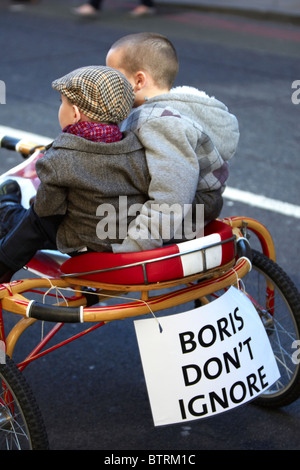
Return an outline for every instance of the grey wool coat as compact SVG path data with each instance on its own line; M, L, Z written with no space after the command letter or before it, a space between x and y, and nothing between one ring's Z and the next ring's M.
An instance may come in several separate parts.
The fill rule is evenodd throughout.
M130 132L124 134L124 138L120 142L111 143L93 142L75 135L61 133L44 155L36 164L36 172L41 181L34 206L36 213L41 217L53 215L65 215L59 227L57 235L57 246L60 251L69 253L87 248L96 251L111 251L111 243L119 243L120 203L120 196L126 197L126 201L128 208L134 204L142 204L146 201L150 178L143 147L135 135ZM135 216L128 216L122 229L125 239L128 225Z

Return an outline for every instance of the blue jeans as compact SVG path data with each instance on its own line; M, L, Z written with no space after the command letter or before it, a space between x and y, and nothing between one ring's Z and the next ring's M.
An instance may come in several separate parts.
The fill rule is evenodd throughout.
M4 274L9 270L16 272L28 263L38 250L45 249L57 249L56 244L56 235L59 224L63 216L40 217L36 214L33 206L27 210L20 204L11 204L0 209L0 224L1 230L0 251L0 276Z

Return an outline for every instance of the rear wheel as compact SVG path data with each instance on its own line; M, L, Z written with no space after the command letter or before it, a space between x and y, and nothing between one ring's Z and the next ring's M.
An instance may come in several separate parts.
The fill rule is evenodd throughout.
M28 384L23 375L11 359L6 356L6 364L0 364L0 450L39 450L48 449L48 440L42 417L33 394Z
M251 300L265 327L281 377L269 388L255 399L255 404L266 407L282 407L290 404L300 397L300 294L291 280L279 266L260 252L252 250L252 270L243 278L241 283L247 296ZM210 301L224 294L224 290L214 293L211 297ZM195 306L201 306L203 299L199 299Z
M300 346L300 294L291 280L279 266L267 257L257 251L253 251L253 270L243 279L245 286L245 290L251 299L263 322L281 375L278 381L256 399L255 403L263 406L278 407L285 406L300 398L300 355L297 355L297 350Z

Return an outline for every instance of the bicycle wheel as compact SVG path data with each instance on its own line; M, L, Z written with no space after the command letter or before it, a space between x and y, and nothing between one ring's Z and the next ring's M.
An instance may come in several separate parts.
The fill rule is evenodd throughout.
M250 297L264 324L281 376L278 381L256 399L254 403L261 406L276 407L286 406L299 398L300 394L300 361L295 360L295 348L300 336L300 295L294 284L284 271L275 263L263 254L253 250L252 271L243 279L246 293Z
M48 440L42 417L35 399L31 390L24 377L12 360L6 356L6 363L0 365L0 450L41 450L48 449Z
M246 294L252 302L264 325L281 375L279 380L253 401L256 405L267 407L282 407L290 404L300 397L300 356L297 360L297 346L300 347L300 294L291 280L279 266L260 252L252 250L252 270L242 279ZM210 296L211 300L222 295L225 291L219 291ZM201 306L201 302L196 302L196 306Z

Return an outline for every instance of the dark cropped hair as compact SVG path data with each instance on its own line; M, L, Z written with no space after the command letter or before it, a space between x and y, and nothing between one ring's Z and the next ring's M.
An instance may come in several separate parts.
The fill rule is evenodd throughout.
M171 88L177 75L179 68L178 60L176 51L170 40L160 34L154 33L139 33L127 35L121 38L112 45L111 49L123 48L123 54L119 66L128 72L133 74L138 71L141 70L149 73L157 86L160 88Z

